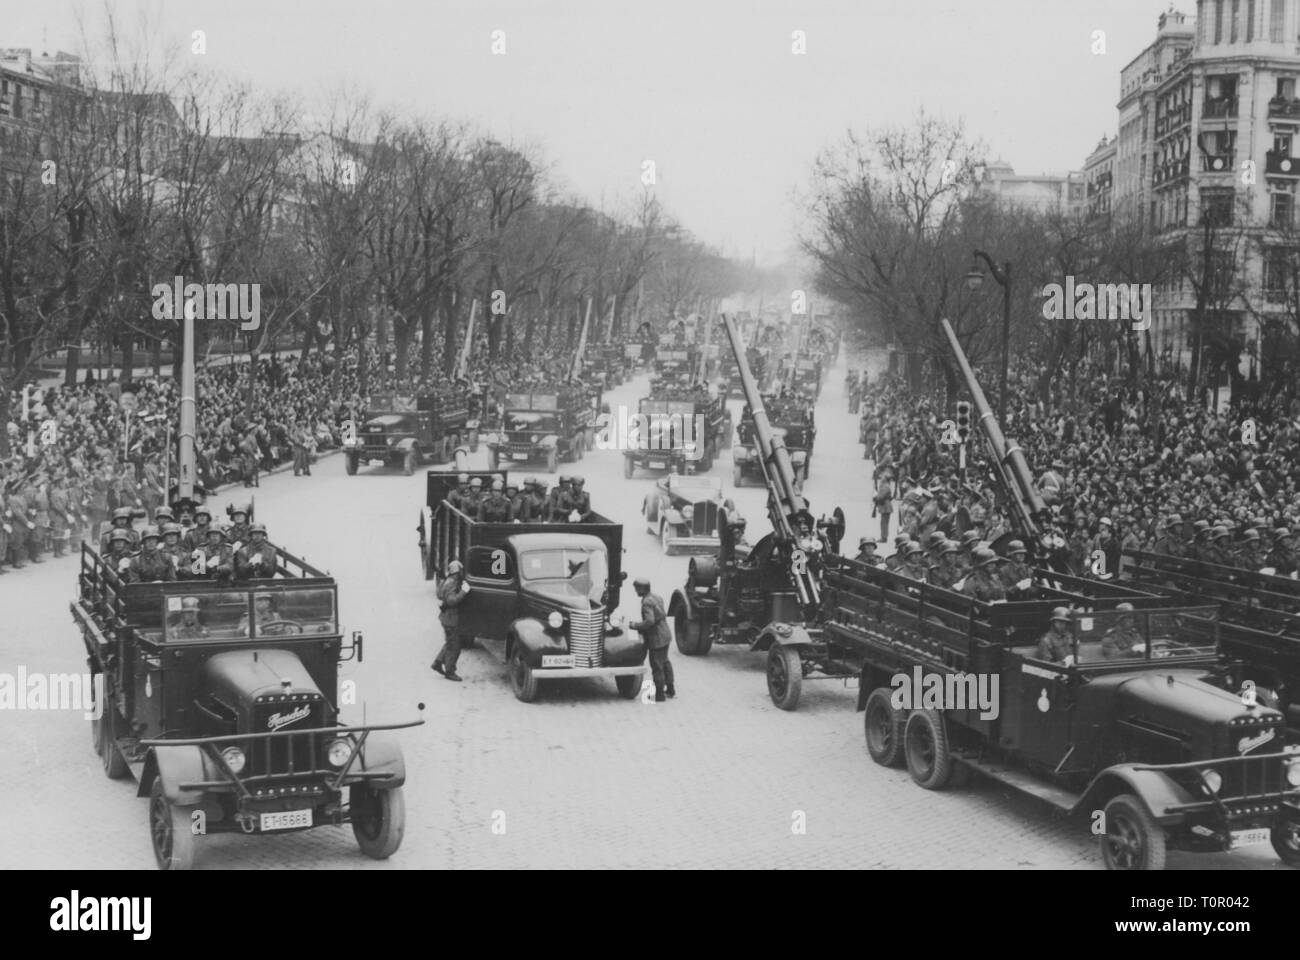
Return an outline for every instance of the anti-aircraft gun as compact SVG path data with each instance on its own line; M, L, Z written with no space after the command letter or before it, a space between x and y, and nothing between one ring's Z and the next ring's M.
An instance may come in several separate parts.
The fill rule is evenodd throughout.
M761 394L746 361L746 349L732 317L722 315L751 410L758 457L768 491L767 506L771 530L746 552L743 536L744 522L732 507L719 510L719 551L716 557L692 558L685 586L672 594L668 614L674 618L677 647L685 655L705 655L714 643L747 643L752 650L768 653L768 687L774 701L785 709L795 708L803 679L823 661L825 648L820 628L821 574L826 565L833 564L844 529L843 513L836 508L833 519L817 524L797 486L793 464L780 436L771 428ZM826 539L817 536L814 527L821 526Z

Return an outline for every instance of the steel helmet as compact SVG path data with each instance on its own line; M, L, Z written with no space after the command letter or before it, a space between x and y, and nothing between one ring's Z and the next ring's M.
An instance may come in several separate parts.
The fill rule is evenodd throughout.
M155 510L154 515L155 522L162 518L165 518L169 520L174 519L174 515L171 509L166 506L160 506Z
M1057 607L1052 610L1051 621L1071 623L1072 617L1070 609L1066 607Z
M955 541L949 540L945 540L941 548L940 553L943 555L954 554L960 552L960 545Z
M119 507L114 510L113 515L113 522L115 523L119 520L125 520L129 521L133 520L133 510L128 507Z
M223 538L224 539L226 535L226 530L221 525L213 524L208 527L207 534L210 537L215 534Z
M170 522L163 525L162 532L164 536L175 534L179 536L183 532L183 528L178 523Z
M998 558L994 551L987 547L982 547L975 550L973 555L975 560L978 565L983 566L996 561Z
M449 576L453 574L460 573L464 570L463 565L459 560L451 560L447 567L447 573Z
M980 538L978 532L974 530L966 530L961 536L961 544L967 547L978 542Z
M917 541L909 540L906 545L905 551L905 555L908 556L924 552L922 546Z
M117 542L130 542L131 538L129 533L121 528L117 528L112 531L109 536L110 545Z
M1007 551L1008 555L1013 555L1019 553L1026 553L1026 548L1024 543L1019 540L1011 540L1007 546Z
M491 487L492 492L501 492L503 489L503 483L499 480L493 480Z
M1214 528L1211 539L1218 540L1229 536L1228 527L1220 525Z
M265 524L260 522L250 525L250 534L255 533L260 533L264 535L268 532Z
M141 542L151 539L156 540L160 540L160 534L158 528L155 526L151 525L145 527L141 533Z

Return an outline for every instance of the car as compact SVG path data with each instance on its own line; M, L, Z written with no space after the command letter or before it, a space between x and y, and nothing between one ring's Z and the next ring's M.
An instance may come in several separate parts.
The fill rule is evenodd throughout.
M713 476L671 474L657 482L652 492L644 498L642 510L648 532L659 537L664 554L670 554L679 549L702 549L712 554L719 546L718 511L723 502L721 479Z

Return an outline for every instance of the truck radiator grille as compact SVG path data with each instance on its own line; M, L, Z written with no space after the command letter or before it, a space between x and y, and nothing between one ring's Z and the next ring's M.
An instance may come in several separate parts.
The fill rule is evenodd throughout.
M259 733L276 731L303 732L326 726L325 701L318 693L260 696L253 707L253 732ZM320 738L309 736L291 736L253 741L248 753L249 774L282 774L292 772L300 773L317 769Z
M700 502L693 505L692 528L694 535L707 537L712 536L718 528L718 503L711 501Z
M572 611L569 617L569 649L574 658L576 667L603 667L603 629L604 615L602 610Z

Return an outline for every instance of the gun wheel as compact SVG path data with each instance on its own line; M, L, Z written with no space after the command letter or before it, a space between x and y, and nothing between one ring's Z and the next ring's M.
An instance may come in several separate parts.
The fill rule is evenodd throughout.
M674 632L677 648L684 656L706 656L711 648L712 639L701 618L690 616L685 609L679 609L674 617Z
M156 779L151 788L149 814L151 841L157 865L161 870L188 870L193 867L195 847L194 836L191 829L191 821L186 809L176 806L164 795L161 781Z
M349 789L350 815L354 836L362 853L373 859L386 859L398 849L404 836L405 816L404 798L401 787L384 790L370 788L364 784L353 784Z
M1166 838L1164 832L1154 821L1139 798L1129 793L1113 797L1103 809L1106 833L1101 837L1103 860L1108 870L1160 870L1164 868L1166 856Z
M775 705L782 710L792 711L796 709L800 698L803 675L802 663L798 650L791 646L775 644L769 649L767 664L767 680L770 697Z

